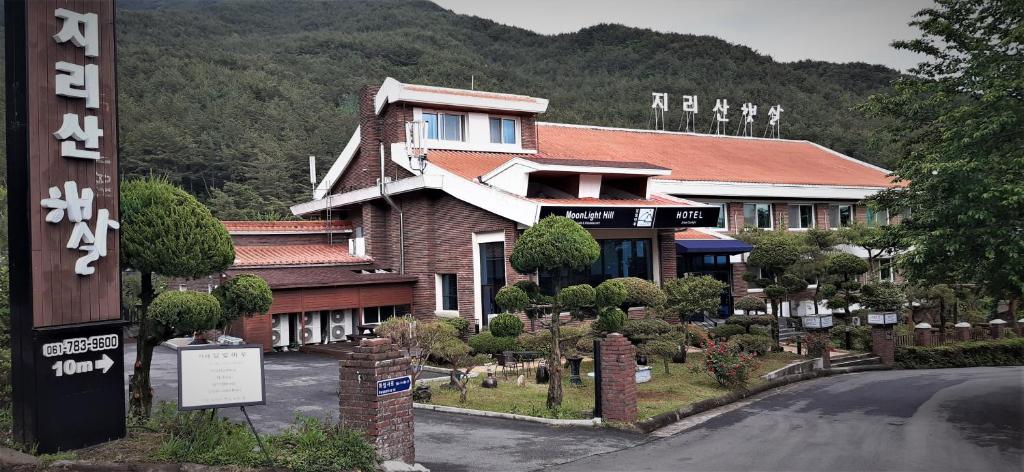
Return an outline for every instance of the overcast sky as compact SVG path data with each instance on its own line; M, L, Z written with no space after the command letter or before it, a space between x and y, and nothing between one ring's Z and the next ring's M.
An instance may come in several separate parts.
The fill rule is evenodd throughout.
M547 34L571 32L599 23L617 23L660 31L712 35L730 42L746 45L779 61L809 59L843 62L857 61L885 65L904 71L917 63L921 57L904 51L897 51L888 45L895 39L910 39L918 36L917 29L906 25L914 13L931 4L931 0L541 0L486 1L480 0L432 0L438 4L459 13L473 15Z

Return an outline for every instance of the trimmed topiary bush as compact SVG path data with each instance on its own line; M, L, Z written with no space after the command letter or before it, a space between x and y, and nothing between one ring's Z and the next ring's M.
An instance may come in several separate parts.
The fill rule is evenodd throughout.
M492 334L497 337L509 337L514 338L522 334L524 326L523 322L515 315L508 313L502 313L492 318L489 323L489 329Z
M522 289L514 285L502 287L496 294L495 299L496 304L502 309L508 312L513 313L524 312L530 304L530 299L528 294Z
M760 298L748 295L743 297L736 301L735 306L734 304L735 309L742 310L748 315L766 312L767 308L764 300Z
M742 326L734 324L724 324L712 328L709 332L709 336L713 339L728 339L735 335L746 334L746 329Z
M906 369L949 368L988 366L1017 366L1024 365L1024 338L1014 338L989 341L970 342L936 346L925 346L900 347L896 349L895 360L897 367Z
M620 307L627 299L629 292L625 284L616 279L609 279L598 285L595 289L595 305L602 308L609 307Z
M730 338L728 342L730 346L738 352L749 353L759 355L764 355L769 352L773 343L770 337L766 336L749 334L738 334Z
M626 298L620 307L625 310L631 307L649 307L656 308L665 305L668 296L653 282L643 279L635 277L623 277L609 280L623 283L628 293Z
M513 337L501 337L495 336L491 331L484 331L482 333L469 337L468 344L477 354L501 355L504 351L514 351L520 348L517 338Z
M244 315L265 314L269 309L273 299L271 290L267 282L259 276L251 274L240 274L219 285L213 292L220 302L223 312L222 325L225 326L234 320Z
M603 335L615 332L621 332L627 320L627 316L622 310L617 307L613 307L602 310L592 325L593 330L598 334Z
M557 304L563 309L570 311L575 318L580 318L584 317L588 309L592 309L594 304L596 292L592 286L584 284L580 284L567 287L561 290L557 296Z
M189 335L194 332L214 328L221 319L222 313L220 304L215 296L205 293L184 291L165 291L156 297L150 306L148 315L152 323L159 325L159 327L153 326L158 330L164 330L180 335Z
M767 315L759 315L755 316L747 315L734 315L727 319L725 323L728 325L737 325L742 326L747 333L751 333L751 327L756 325L759 326L771 326L771 317Z
M674 328L671 324L661 319L649 318L637 320L627 320L624 324L621 334L628 338L634 344L640 344L664 334L672 332Z

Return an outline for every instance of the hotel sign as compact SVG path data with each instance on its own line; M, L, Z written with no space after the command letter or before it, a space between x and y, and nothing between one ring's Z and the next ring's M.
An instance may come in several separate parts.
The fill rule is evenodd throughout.
M587 206L543 206L540 212L540 218L554 215L566 217L589 229L657 228L716 227L720 209L717 205L713 207L691 206L679 207Z
M114 0L5 0L6 117L10 256L13 394L16 439L25 444L37 444L40 452L69 449L124 436L124 420L120 298L119 237L119 208L115 50Z

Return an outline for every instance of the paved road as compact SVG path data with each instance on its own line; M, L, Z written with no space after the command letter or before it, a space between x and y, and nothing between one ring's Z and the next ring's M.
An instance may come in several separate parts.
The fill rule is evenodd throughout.
M530 471L576 459L591 454L620 450L644 441L645 436L613 430L577 427L561 428L526 422L415 410L415 440L417 460L435 472L453 471ZM324 418L337 417L338 362L328 357L300 353L279 353L265 356L265 367L268 405L247 407L253 421L260 432L280 431L292 423L296 414ZM177 395L177 370L175 352L160 346L155 350L151 377L157 400L174 401ZM135 360L135 344L125 346L126 381ZM222 414L238 421L244 421L237 409L224 409Z
M547 469L551 471L746 471L753 470L832 471L1024 471L1024 367L990 368L874 372L839 376L796 384L678 434L606 454L595 455Z

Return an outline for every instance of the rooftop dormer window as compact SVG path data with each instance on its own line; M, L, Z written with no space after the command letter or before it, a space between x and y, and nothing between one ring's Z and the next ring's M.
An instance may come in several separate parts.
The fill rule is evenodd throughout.
M425 123L427 139L453 141L464 141L465 117L461 114L448 113L428 112L424 111L422 114L422 119Z
M490 137L490 142L496 144L516 144L517 140L516 123L516 119L496 117L489 117Z

